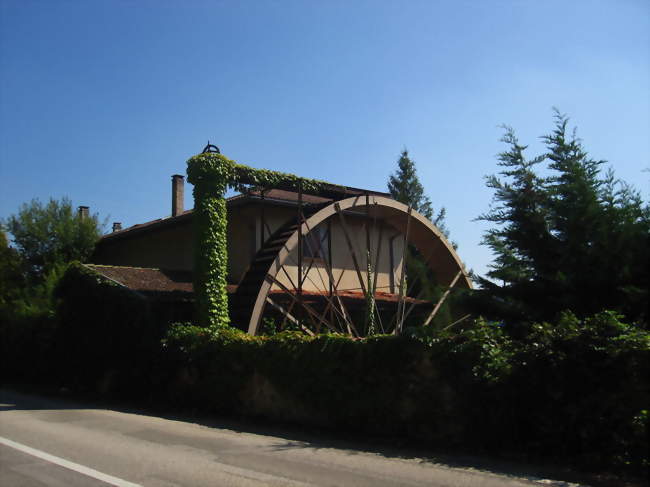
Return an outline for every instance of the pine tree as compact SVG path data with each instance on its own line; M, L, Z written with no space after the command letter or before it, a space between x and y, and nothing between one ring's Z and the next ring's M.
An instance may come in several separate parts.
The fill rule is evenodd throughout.
M494 223L495 227L487 231L482 242L490 248L495 256L495 262L489 266L488 279L474 276L483 291L477 293L477 297L485 298L481 312L507 319L518 319L529 314L526 304L542 291L544 276L539 263L549 261L547 254L553 253L552 236L549 231L548 196L545 190L545 180L536 174L536 166L544 160L544 155L527 161L523 153L528 147L520 144L512 128L504 127L505 133L501 140L510 147L498 155L499 164L503 169L498 177L494 175L486 177L486 185L495 191L493 206L488 213L481 215L478 219Z
M408 151L404 148L398 160L398 167L394 174L390 175L388 185L389 192L394 199L413 208L435 224L445 237L449 239L449 233L445 223L446 210L442 206L436 214L429 198L425 194L424 189L418 178L415 163L408 155ZM441 296L441 291L435 278L427 266L421 254L425 249L419 249L409 246L406 258L406 273L412 295L416 295L424 299L435 302ZM448 300L438 314L433 326L449 324L451 314ZM412 321L417 322L419 317L414 316ZM455 249L456 244L451 242Z
M556 111L554 131L542 138L548 151L529 161L523 156L526 146L520 145L512 129L507 128L503 140L510 148L499 155L499 164L503 169L498 176L487 177L487 185L495 191L492 208L478 219L496 224L484 236L484 243L490 247L496 257L486 278L478 278L481 288L474 297L478 310L486 315L511 321L553 319L562 311L570 309L579 315L585 316L608 308L625 313L629 319L645 320L648 291L647 265L650 228L649 207L632 187L616 179L612 171L602 174L603 161L591 159L575 133L567 134L568 118ZM543 163L550 175L542 178L536 168Z
M418 178L414 161L410 158L405 148L402 152L398 161L398 168L394 174L390 175L388 183L388 189L392 197L396 200L404 204L409 205L434 223L443 233L447 238L449 233L445 223L446 210L443 206L434 216L434 211L430 199L425 195L423 187Z

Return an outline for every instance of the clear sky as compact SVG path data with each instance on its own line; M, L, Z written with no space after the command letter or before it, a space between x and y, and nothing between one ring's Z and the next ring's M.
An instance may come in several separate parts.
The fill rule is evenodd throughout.
M202 149L209 138L225 155L241 163L381 191L405 146L417 164L419 176L435 207L447 207L447 223L466 266L482 273L492 259L488 249L478 245L486 225L472 220L487 210L492 196L482 177L497 171L495 155L502 149L500 124L512 125L534 153L540 149L537 137L551 130L553 105L570 116L592 157L608 160L620 177L636 185L648 200L650 174L641 171L650 166L650 4L647 0L521 1L361 1L353 0L143 1L0 0L0 219L16 212L20 204L33 198L70 197L75 205L88 205L103 218L131 225L171 214L171 174L185 172L185 160ZM191 190L187 187L186 208L192 207Z

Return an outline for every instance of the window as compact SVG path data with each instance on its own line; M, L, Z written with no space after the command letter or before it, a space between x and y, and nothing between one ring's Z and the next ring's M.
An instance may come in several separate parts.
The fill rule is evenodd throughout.
M322 259L324 260L328 258L329 250L329 236L327 226L320 225L313 229L307 234L303 236L303 258Z

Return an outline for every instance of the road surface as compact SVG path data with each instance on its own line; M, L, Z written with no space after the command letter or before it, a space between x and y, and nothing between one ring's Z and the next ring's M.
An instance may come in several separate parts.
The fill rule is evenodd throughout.
M117 410L55 398L48 398L0 389L0 485L5 486L142 486L398 486L510 487L537 486L565 487L579 484L529 477L500 474L468 467L453 467L411 454L404 457L397 448L386 451L315 438L296 440L296 434L275 431L272 435L237 431L236 424L225 428Z

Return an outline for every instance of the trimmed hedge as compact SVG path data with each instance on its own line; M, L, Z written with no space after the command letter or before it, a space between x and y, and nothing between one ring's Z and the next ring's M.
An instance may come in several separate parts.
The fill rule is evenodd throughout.
M650 397L648 384L650 340L648 332L620 322L616 314L604 312L582 322L567 313L555 324L534 324L527 339L509 339L500 326L480 320L459 333L425 338L378 336L357 340L335 335L309 337L292 331L268 337L253 337L234 330L214 332L194 326L175 326L164 342L165 362L172 373L167 399L177 404L212 412L261 416L303 424L307 423L380 435L406 435L439 447L508 453L528 459L547 459L599 468L616 466L636 470L647 468L647 410Z
M109 392L116 387L122 388L123 392L139 390L151 374L152 358L157 354L160 340L167 330L157 326L152 316L148 300L124 287L117 284L78 263L71 263L54 291L58 301L57 312L58 323L56 344L59 355L60 384L76 389Z

